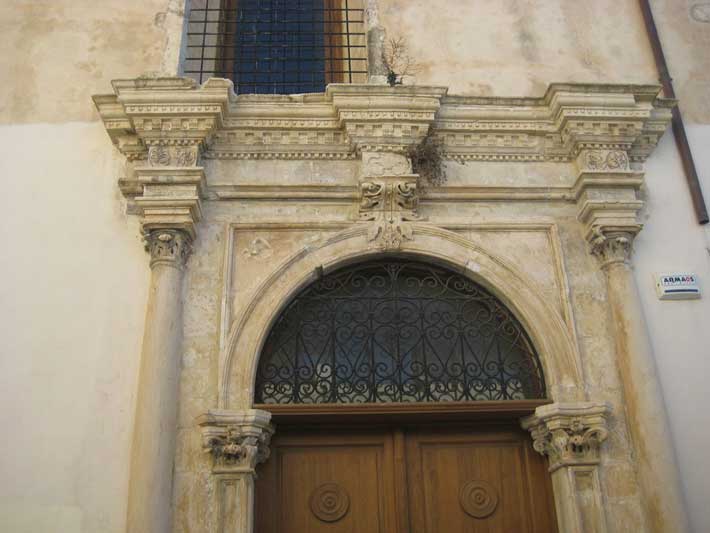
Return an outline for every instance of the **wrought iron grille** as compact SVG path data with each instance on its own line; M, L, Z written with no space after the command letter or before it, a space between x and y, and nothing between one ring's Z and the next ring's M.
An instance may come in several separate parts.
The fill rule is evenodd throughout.
M441 267L398 259L357 264L324 276L298 294L282 313L270 332L262 352L257 374L255 403L345 403L504 400L545 398L545 386L538 356L520 323L498 299L470 279Z
M367 65L362 0L192 0L187 35L187 51L183 72L201 82L210 77L220 77L232 79L237 93L263 93L286 94L324 91L327 83L350 83L366 81Z

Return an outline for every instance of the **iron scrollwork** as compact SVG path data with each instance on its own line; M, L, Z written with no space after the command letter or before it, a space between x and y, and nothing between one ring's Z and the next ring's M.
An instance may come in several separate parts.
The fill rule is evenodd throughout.
M515 317L498 299L472 280L441 267L399 259L358 264L325 275L298 294L281 314L269 334L262 353L257 375L256 403L348 403L513 400L545 397L545 385L538 357L527 335Z

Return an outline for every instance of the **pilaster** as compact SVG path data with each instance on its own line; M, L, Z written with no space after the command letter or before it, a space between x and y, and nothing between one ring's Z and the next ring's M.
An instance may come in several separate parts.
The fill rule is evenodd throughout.
M605 423L611 409L606 403L581 402L570 404L552 404L537 408L535 414L523 420L522 426L531 433L535 450L548 457L554 490L559 530L568 533L603 533L608 531L602 498L598 467L600 460L600 447L609 434Z
M254 489L255 471L257 464L266 461L269 456L269 443L274 430L270 422L271 414L266 411L250 409L241 411L212 410L197 419L202 432L203 449L211 455L214 487L215 509L217 520L217 533L252 533L253 529Z
M642 228L637 216L643 205L637 194L644 181L641 162L633 163L633 143L620 134L617 139L608 134L600 137L586 136L577 153L578 178L575 187L579 220L583 225L590 253L597 258L606 278L610 313L615 332L617 360L625 398L626 418L634 446L642 498L650 530L659 533L666 531L686 532L688 526L681 491L676 460L650 338L632 268L633 241Z

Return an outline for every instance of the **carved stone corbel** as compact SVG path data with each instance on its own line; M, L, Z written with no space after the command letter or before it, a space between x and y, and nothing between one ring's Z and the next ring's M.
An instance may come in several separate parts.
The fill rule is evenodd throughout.
M531 433L534 449L548 458L554 488L559 530L568 533L603 533L608 530L601 495L601 487L598 470L601 446L608 435L606 419L611 409L607 403L580 402L565 404L551 404L537 408L534 415L524 418L521 425Z

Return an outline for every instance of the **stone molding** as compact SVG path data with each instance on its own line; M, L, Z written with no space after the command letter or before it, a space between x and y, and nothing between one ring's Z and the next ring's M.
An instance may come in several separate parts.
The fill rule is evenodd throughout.
M151 269L158 265L164 265L183 269L192 250L192 236L188 233L182 230L158 229L146 233L144 237L146 245L146 249L150 254L151 258L150 263Z
M601 443L608 437L606 419L610 412L610 407L607 403L585 402L577 403L559 403L547 405L537 408L535 414L522 420L522 426L531 433L534 449L539 453L547 456L550 462L549 471L553 472L561 467L572 466L595 465L599 464Z
M203 449L212 456L213 473L242 472L253 472L257 464L266 461L270 455L269 444L275 428L270 423L271 414L266 411L250 409L241 411L211 410L198 418L198 423L201 429Z
M612 167L622 161L616 156L625 151L628 163L643 162L652 151L669 123L674 100L659 98L660 86L653 85L551 84L543 98L509 98L449 96L445 87L331 84L323 94L293 95L234 95L231 82L223 79L210 79L201 86L187 78L140 78L113 81L114 95L95 95L94 102L113 142L129 160L147 160L152 145L179 146L198 146L206 158L243 159L353 159L360 151L401 153L407 146L418 143L429 131L442 142L445 157L458 161L574 161L582 151L608 151L601 159L590 158L597 170ZM155 160L165 162L169 157L163 156Z

